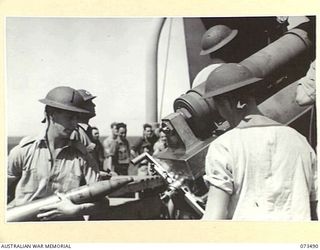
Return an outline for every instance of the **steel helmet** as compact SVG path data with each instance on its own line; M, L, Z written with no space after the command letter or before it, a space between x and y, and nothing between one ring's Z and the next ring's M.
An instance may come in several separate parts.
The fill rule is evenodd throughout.
M202 96L205 98L212 97L226 93L246 86L260 81L263 79L261 78L257 78L253 75L249 69L244 66L240 64L234 63L228 63L222 65L210 73L206 82L205 87L205 94Z
M193 81L192 84L192 88L194 88L203 83L206 81L210 73L217 68L223 64L220 63L218 64L213 64L209 65L201 70L196 76Z
M50 90L44 99L40 99L39 101L44 104L51 107L58 108L64 110L81 113L89 113L88 111L82 108L84 101L81 95L74 89L70 87L62 86Z
M201 49L200 55L206 55L211 53L221 48L232 40L234 39L238 32L239 31L235 29L231 30L228 26L224 25L215 25L205 32L205 33L202 38L201 42L201 46L202 50Z
M83 98L85 102L89 100L91 100L97 97L95 96L94 96L88 91L83 89L79 89L77 90L79 93Z

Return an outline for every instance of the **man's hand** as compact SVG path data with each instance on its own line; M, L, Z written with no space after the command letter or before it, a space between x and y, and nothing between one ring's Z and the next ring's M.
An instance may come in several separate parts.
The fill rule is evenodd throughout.
M93 151L95 149L96 145L96 144L91 142L86 148L89 153Z
M66 198L63 194L57 193L57 194L61 200L61 201L54 204L48 205L41 208L39 210L40 213L36 216L41 220L51 220L57 218L70 217L74 216L79 215L82 209L82 205L81 204L79 205L72 203L72 201Z

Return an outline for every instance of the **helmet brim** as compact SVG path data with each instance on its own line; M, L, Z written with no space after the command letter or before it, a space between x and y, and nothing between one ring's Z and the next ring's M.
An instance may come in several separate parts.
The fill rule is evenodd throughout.
M90 112L84 109L79 108L75 107L70 107L70 106L59 103L56 102L51 100L45 99L41 99L38 101L51 107L52 107L56 108L73 112L81 113L85 113L86 114L90 113Z
M261 82L264 79L260 78L253 77L244 81L229 85L228 85L224 87L204 94L203 97L204 98L208 98L213 97L233 91L237 89L239 89L252 84Z
M200 55L206 55L216 51L221 48L235 38L238 33L238 30L234 29L228 36L229 37L227 37L214 46L208 49L204 50L203 49L200 51Z
M83 96L83 98L85 102L91 100L95 99L97 96L89 96L91 97L85 98Z

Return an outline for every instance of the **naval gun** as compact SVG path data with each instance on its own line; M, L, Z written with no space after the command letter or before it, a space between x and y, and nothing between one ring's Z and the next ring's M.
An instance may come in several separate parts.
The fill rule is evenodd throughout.
M175 100L174 105L174 113L167 116L162 119L162 128L167 135L168 143L168 147L166 151L160 153L155 156L159 164L166 167L166 173L173 173L170 182L167 182L169 188L167 193L173 194L172 190L179 191L187 185L194 194L202 196L207 192L202 177L205 173L205 157L210 143L222 133L229 129L229 125L219 115L212 100L203 98L205 85L205 82L188 91ZM239 63L248 68L256 77L264 79L258 87L257 99L261 112L272 119L287 125L312 108L310 107L301 107L295 103L295 93L297 85L297 80L304 76L314 55L314 44L308 33L308 29L297 27L287 32L280 38L259 51ZM183 182L179 181L183 178Z

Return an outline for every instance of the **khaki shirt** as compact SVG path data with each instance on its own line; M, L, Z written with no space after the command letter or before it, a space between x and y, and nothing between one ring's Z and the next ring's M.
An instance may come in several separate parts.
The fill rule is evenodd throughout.
M21 205L36 199L46 197L56 192L60 192L64 193L72 189L77 188L82 185L96 182L99 178L98 169L95 163L87 157L88 154L84 146L80 142L72 141L60 151L55 160L53 161L50 154L45 136L40 136L36 138L27 137L21 140L19 144L11 150L8 160L8 177L9 179L18 181L15 191L15 197L9 206L16 206Z

